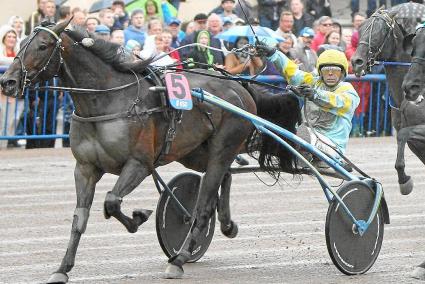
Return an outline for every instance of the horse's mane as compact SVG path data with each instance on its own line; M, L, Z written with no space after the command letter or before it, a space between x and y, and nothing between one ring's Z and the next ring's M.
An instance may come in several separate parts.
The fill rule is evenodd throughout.
M112 66L116 70L120 72L130 73L132 71L137 73L141 73L145 71L147 66L152 62L152 58L145 60L134 60L134 57L132 55L125 51L123 47L115 43L109 42L102 39L96 38L94 34L89 33L85 30L81 28L75 28L72 30L68 30L67 33L71 38L77 42L81 42L84 38L90 38L94 41L92 46L87 46L81 45L86 49L94 54L104 62Z

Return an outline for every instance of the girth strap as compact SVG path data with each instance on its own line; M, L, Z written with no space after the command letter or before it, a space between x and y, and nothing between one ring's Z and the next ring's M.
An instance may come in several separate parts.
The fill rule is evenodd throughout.
M99 116L89 117L83 117L79 116L73 112L72 115L72 119L73 119L80 122L99 122L117 119L120 118L126 118L124 117L130 118L136 115L139 117L145 115L149 115L153 113L159 112L163 112L166 110L165 108L161 106L162 107L156 107L146 110L140 112L136 112L136 110L134 113L129 111L118 113Z
M71 119L81 122L98 122L112 120L129 116L129 115L127 112L112 114L105 115L92 117L82 117L75 114L75 112L73 112L71 117L73 118Z

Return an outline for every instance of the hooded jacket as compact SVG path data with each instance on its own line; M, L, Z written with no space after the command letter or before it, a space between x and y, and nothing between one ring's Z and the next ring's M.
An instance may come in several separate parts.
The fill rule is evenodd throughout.
M196 46L189 55L188 59L193 62L192 66L190 67L194 67L204 69L208 69L211 67L209 67L204 64L208 64L210 65L214 64L218 62L213 53L207 48L199 46ZM205 30L203 30L195 33L196 43L199 43L199 38L200 40L201 35L207 35L209 38L208 46L210 46L211 38L211 36L209 32Z

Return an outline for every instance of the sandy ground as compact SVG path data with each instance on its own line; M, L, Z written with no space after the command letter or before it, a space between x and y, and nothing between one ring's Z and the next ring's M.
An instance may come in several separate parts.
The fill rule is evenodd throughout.
M381 252L375 264L367 274L353 277L344 276L334 267L327 252L324 231L327 202L316 180L305 176L302 181L294 180L288 174L281 186L267 187L252 174L234 175L231 202L233 218L239 225L239 235L234 239L227 239L220 232L217 224L214 238L208 251L198 263L185 265L184 280L168 281L161 279L167 260L161 249L156 236L154 215L134 234L127 233L123 226L113 219L105 220L102 213L103 202L106 192L112 189L117 177L107 174L98 184L86 233L82 237L74 269L69 274L71 283L342 283L418 283L408 276L413 267L425 259L424 237L425 229L424 166L408 150L407 157L407 170L415 179L415 190L410 196L399 195L394 165L396 144L393 136L383 138L351 139L348 154L357 165L382 182L391 215L391 224L386 226ZM75 192L73 178L74 161L69 149L27 150L0 151L0 283L43 283L59 265L67 246L75 203ZM124 199L123 210L128 214L135 208L145 208L155 210L158 196L152 181L149 177L132 193ZM165 181L185 170L179 164L172 164L159 169ZM270 178L264 174L259 174L265 183L271 183ZM332 184L337 185L338 180L328 179Z

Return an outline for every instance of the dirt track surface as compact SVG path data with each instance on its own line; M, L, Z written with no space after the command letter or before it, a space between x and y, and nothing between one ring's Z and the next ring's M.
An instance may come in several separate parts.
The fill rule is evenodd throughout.
M285 176L288 183L281 186L267 187L252 174L236 174L233 180L231 205L233 218L239 225L239 235L234 239L227 239L220 232L217 224L214 238L208 251L198 263L186 265L184 280L164 280L160 278L168 262L156 239L154 214L135 234L127 233L123 226L113 219L105 220L102 212L103 202L106 192L110 190L117 178L107 174L98 184L86 233L82 237L77 255L75 268L69 273L71 283L283 283L421 283L408 276L414 266L425 260L425 196L424 192L425 178L424 166L407 150L407 172L415 179L415 189L410 196L400 196L394 164L396 153L395 137L382 138L354 139L350 141L348 154L357 165L382 182L390 212L391 224L385 227L384 241L377 262L367 274L353 277L344 276L334 266L327 252L324 232L325 220L328 204L315 178L305 177L301 182L292 179L290 175ZM0 283L42 283L57 269L66 250L75 204L75 194L73 178L74 161L69 149L51 149L47 150L20 150L0 151ZM159 195L149 177L131 194L124 199L123 208L129 215L135 207L155 210ZM184 170L179 164L172 164L159 169L161 174L166 181ZM264 174L259 174L265 182L271 183L271 179ZM328 179L333 184L338 184L337 180Z

